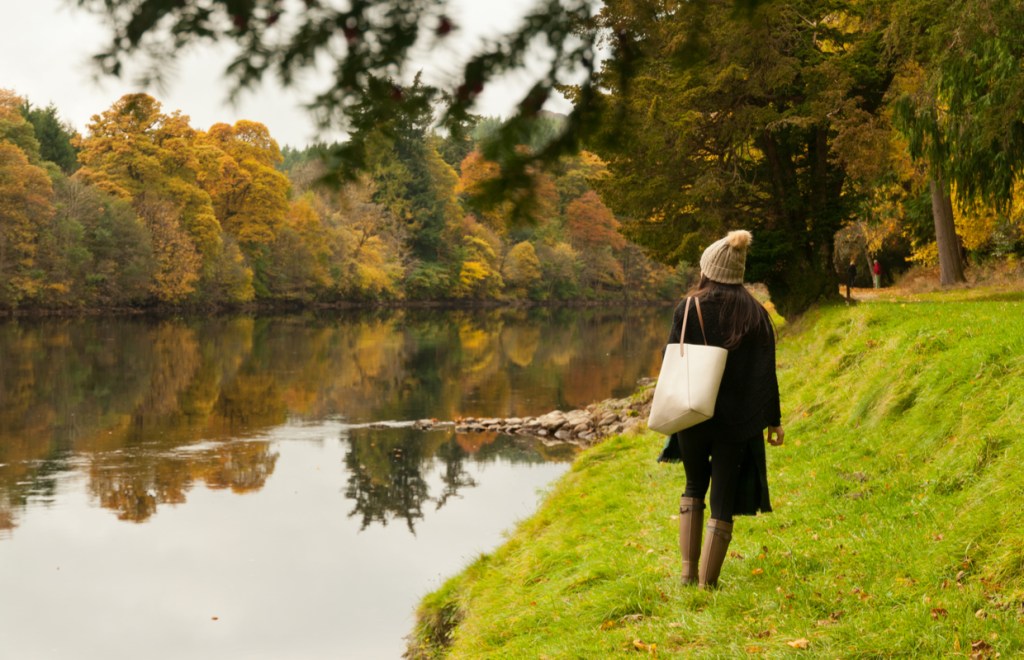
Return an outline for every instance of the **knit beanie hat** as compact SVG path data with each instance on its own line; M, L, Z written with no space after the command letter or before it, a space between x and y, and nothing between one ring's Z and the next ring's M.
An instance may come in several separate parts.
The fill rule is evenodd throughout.
M744 230L729 231L727 236L710 245L703 253L700 260L700 268L703 275L713 281L725 284L739 284L743 282L747 249L752 240L751 232Z

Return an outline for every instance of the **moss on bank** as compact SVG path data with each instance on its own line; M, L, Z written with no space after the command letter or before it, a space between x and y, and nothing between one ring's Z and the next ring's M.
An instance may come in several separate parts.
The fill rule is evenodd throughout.
M1013 655L1024 650L1024 531L1018 508L1024 489L1024 443L1018 438L1024 409L1024 296L1001 293L998 300L967 300L968 294L953 294L921 302L892 301L817 309L789 326L778 350L787 445L769 449L769 471L776 513L738 520L718 592L705 592L678 585L676 504L684 482L680 467L654 463L662 437L652 433L616 437L581 454L568 474L554 486L538 512L520 525L501 548L481 558L422 602L409 650L414 657L495 658L593 658L640 651L671 657L783 656L799 648L812 657Z

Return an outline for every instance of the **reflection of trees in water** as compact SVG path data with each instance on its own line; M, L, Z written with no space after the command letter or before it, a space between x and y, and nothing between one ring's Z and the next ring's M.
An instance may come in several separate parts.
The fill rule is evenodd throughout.
M150 451L131 453L106 453L93 456L89 466L89 491L103 507L115 511L120 519L136 522L143 522L153 515L160 504L178 504L186 502L186 494L197 481L205 482L209 488L229 488L234 492L241 493L261 489L273 471L278 457L267 442L231 442L200 451L168 456Z
M459 490L477 486L476 482L465 469L464 464L467 454L457 442L450 441L439 447L436 456L443 464L441 476L443 486L441 492L435 499L437 511L441 509L450 498L458 495Z
M183 468L177 449L194 443L250 437L294 418L314 420L340 416L352 422L472 415L520 416L573 406L631 389L638 377L656 372L665 330L657 314L603 309L470 310L349 310L312 315L156 320L139 318L14 321L0 323L0 529L12 529L28 497L52 498L58 474L84 463L98 499L128 519L143 520L162 502L178 502L194 479L243 491L260 487L274 464L262 458L250 464L237 453L225 469L232 477L218 476L207 463L202 477ZM365 451L366 481L354 487L373 512L377 501L391 501L381 511L399 511L410 522L428 497L419 481L422 462L442 451L444 490L434 498L445 501L471 485L460 460L487 460L493 438L464 438L462 450L414 434L395 456L380 448ZM623 347L651 358L648 362L623 357Z
M423 433L371 433L369 437L351 438L344 462L349 472L346 497L354 501L354 507L349 516L361 516L361 531L374 523L385 525L393 518L405 520L410 532L415 532L415 522L423 518L423 505L429 498L429 488L422 474L425 446L421 440Z
M360 517L362 530L375 523L386 526L392 519L404 520L410 531L415 533L415 523L424 517L423 508L430 501L438 511L452 498L477 484L466 468L468 460L478 464L500 460L512 463L537 464L553 459L538 451L540 444L534 440L518 437L490 435L489 441L472 454L466 451L454 434L443 432L424 433L408 429L365 430L351 436L344 462L349 472L346 497L355 503L349 517ZM435 495L430 494L425 474L437 467L441 483L440 491ZM573 454L568 449L565 454L553 460L569 460Z
M15 525L14 511L9 504L2 501L0 501L0 537L14 529Z
M44 503L52 503L56 500L58 476L70 468L67 454L62 454L54 459L40 462L31 472L31 479L19 481L16 488L5 489L3 476L6 471L23 475L27 474L24 469L18 470L17 466L7 465L0 467L0 535L14 529L16 525L16 509L24 507L30 497Z

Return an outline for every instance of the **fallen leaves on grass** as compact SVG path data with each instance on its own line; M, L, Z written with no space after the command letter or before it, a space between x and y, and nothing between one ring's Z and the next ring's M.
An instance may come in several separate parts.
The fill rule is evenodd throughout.
M633 642L633 646L635 650L649 653L650 655L655 656L657 655L657 643L651 643L649 644L645 643L639 639L635 639Z
M979 640L971 643L971 654L970 656L972 660L980 660L984 658L990 657L993 650L992 646L983 640Z
M872 596L858 587L854 587L851 591L851 595L855 595L862 601L868 601Z
M808 648L810 643L808 639L804 638L799 639L787 642L787 645L795 649L803 650Z

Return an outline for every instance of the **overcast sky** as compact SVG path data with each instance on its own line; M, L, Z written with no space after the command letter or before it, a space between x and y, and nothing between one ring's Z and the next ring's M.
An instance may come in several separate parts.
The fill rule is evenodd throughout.
M268 79L257 92L245 94L234 108L227 100L227 84L222 75L230 54L227 46L192 53L175 64L165 89L140 89L129 79L97 78L89 58L107 45L108 35L98 18L74 6L74 0L0 0L4 18L0 23L0 88L12 89L39 107L54 102L62 117L83 133L90 117L109 108L123 94L144 90L159 99L167 112L178 110L190 117L192 127L205 130L214 123L250 119L267 125L273 137L282 145L301 146L322 138L337 139L337 135L320 135L301 104L312 95L295 89L284 90ZM452 0L454 23L461 28L456 42L462 51L480 39L512 28L536 0ZM506 116L529 84L522 75L519 80L490 86L481 97L477 110L480 114ZM456 57L450 52L441 54L439 61L451 63ZM565 111L565 104L551 108Z

